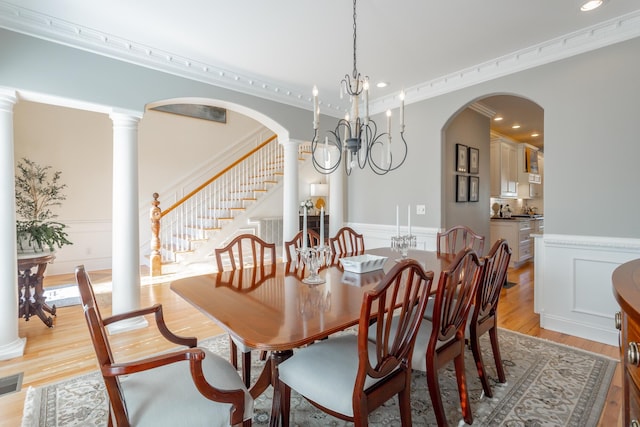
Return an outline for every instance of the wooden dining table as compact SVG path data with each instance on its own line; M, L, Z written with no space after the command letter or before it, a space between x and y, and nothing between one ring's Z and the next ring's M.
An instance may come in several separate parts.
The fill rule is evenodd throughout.
M389 248L377 248L365 251L365 254L387 257L382 269L360 274L343 270L339 259L347 255L333 256L328 265L321 269L319 273L326 283L314 285L304 284L303 279L308 276L308 271L302 263L279 263L247 267L240 270L201 275L177 280L171 283L170 288L180 296L210 318L238 341L254 349L271 352L258 383L268 381L274 388L273 404L270 425L278 425L280 416L280 406L277 365L292 354L294 349L307 345L358 324L364 294L375 287L401 256ZM434 291L441 271L447 269L456 255L409 249L408 257L417 260L425 270L434 272Z

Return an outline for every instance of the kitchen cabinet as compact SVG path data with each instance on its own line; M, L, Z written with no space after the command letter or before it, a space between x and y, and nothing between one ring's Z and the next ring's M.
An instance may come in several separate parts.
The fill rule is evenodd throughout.
M517 218L513 219L495 219L491 220L490 229L491 242L494 242L502 238L506 239L512 251L510 266L516 267L533 258L533 240L531 237L533 220L528 218Z
M531 219L531 234L544 234L544 219L542 218Z
M543 191L544 169L544 153L538 151L538 162L539 178L539 182L534 184L529 184L530 190L530 195L532 199L539 199L543 198Z
M490 181L491 196L496 197L508 197L513 198L518 197L518 154L516 144L500 139L491 142L490 150L491 172Z

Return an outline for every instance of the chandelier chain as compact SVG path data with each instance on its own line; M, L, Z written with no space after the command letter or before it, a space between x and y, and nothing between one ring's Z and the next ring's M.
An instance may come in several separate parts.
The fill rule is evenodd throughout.
M353 3L353 78L356 79L357 77L357 72L356 57L357 59L356 50L357 33L356 14L356 1L358 0L354 0Z

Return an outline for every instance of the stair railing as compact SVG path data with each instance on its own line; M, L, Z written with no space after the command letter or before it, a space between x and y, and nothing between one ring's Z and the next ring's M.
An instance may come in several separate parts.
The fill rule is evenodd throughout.
M235 216L235 212L244 210L247 204L257 199L257 195L267 190L268 186L267 182L275 181L276 177L283 169L283 150L277 139L277 135L273 135L237 160L184 196L167 209L160 210L158 196L155 192L150 215L151 221L151 275L161 275L161 264L176 261L176 254L193 250L193 241L208 239L211 231L219 230Z

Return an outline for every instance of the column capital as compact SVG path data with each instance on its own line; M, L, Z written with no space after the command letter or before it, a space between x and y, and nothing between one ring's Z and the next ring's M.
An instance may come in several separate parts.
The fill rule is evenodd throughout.
M284 147L285 148L295 147L296 148L300 146L303 142L303 141L292 139L286 139L278 137L278 143Z
M143 115L141 112L136 111L132 110L128 110L114 109L109 114L109 116L115 124L130 123L135 123L139 122Z
M13 112L13 105L17 104L18 99L17 94L15 90L8 89L6 88L0 87L0 108L1 108L9 112Z

